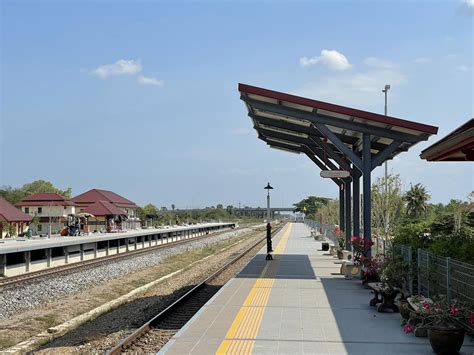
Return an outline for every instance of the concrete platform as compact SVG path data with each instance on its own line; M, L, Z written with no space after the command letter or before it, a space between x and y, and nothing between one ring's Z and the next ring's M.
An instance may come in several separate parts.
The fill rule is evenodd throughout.
M234 222L208 223L159 229L145 229L120 233L108 233L102 234L96 233L87 236L73 237L53 237L49 239L41 238L23 239L19 238L11 239L4 239L0 241L0 276L9 277L73 263L120 254L178 241L184 239L188 239L236 227Z
M346 280L338 274L339 266L334 264L335 259L321 251L321 243L311 237L309 229L303 223L292 223L282 230L274 241L274 261L265 261L264 249L234 278L214 296L162 350L160 354L278 354L433 354L427 338L417 338L402 331L399 314L378 313L368 305L372 293L362 287L360 280ZM461 354L474 354L474 348L467 338Z

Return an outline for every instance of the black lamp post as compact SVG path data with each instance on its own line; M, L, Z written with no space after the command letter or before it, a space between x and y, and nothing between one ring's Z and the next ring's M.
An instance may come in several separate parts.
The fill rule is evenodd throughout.
M270 207L270 190L274 188L272 187L269 182L265 188L267 191L267 253L266 260L273 260L271 253L272 252L271 229L270 220L271 216Z
M271 216L270 209L270 190L273 189L269 182L268 182L266 187L263 188L267 190L267 223L270 223Z

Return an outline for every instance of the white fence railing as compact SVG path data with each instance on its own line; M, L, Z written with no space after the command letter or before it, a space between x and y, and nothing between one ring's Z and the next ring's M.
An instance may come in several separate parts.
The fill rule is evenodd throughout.
M324 237L328 239L336 245L337 245L337 239L335 233L335 228L336 226L332 224L322 224L316 221L309 219L305 218L305 224L309 227L320 232Z

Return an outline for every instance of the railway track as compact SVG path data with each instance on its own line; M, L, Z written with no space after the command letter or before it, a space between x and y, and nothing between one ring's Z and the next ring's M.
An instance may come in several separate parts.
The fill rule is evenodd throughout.
M129 257L149 253L154 251L188 243L192 241L200 240L217 236L224 233L229 232L229 229L201 236L166 243L142 249L131 251L125 253L84 261L62 266L55 267L53 268L10 277L2 278L0 280L0 289L16 286L25 282L30 282L52 275L60 275L88 268L102 265ZM255 227L239 227L232 230L240 230L246 228L255 229Z
M155 353L165 345L173 335L177 333L202 307L242 266L235 266L242 258L258 248L259 250L266 240L266 236L258 240L245 250L227 263L175 301L169 306L121 341L113 348L108 351L106 355L115 355L125 353ZM283 227L281 226L274 231L273 236Z

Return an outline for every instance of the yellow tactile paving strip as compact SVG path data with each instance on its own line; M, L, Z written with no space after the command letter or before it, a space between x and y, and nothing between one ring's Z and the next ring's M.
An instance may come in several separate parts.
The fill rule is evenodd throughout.
M255 343L255 339L258 333L263 316L274 282L278 266L278 261L272 261L267 263L261 274L250 291L221 344L215 354L251 354ZM274 255L281 254L285 249L291 230L291 224L288 224L283 235L274 251Z

